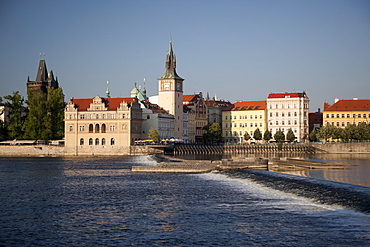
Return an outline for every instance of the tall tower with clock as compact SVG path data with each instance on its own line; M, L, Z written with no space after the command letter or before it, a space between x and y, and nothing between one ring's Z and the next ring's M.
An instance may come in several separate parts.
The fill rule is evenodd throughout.
M165 66L166 70L164 75L162 77L158 78L159 86L158 104L165 109L171 114L173 114L175 118L174 129L174 138L183 139L183 83L184 79L179 76L176 72L176 57L173 51L172 44L170 40L169 51L167 52Z

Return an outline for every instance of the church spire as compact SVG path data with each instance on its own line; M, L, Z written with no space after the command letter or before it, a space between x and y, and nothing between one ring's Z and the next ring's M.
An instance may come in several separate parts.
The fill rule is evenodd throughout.
M41 60L40 59L39 66L36 78L36 82L45 82L47 80L48 76L48 74L46 66L45 60Z
M172 78L183 79L177 74L176 69L176 57L173 51L172 44L172 38L170 41L169 48L168 53L167 51L165 66L166 70L165 74L159 79L174 79Z

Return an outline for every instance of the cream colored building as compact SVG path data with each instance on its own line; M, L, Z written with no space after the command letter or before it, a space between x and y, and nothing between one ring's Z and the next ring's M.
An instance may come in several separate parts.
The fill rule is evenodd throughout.
M309 123L308 119L309 115L309 99L305 92L297 93L269 93L267 100L268 122L269 129L273 137L276 132L280 129L286 135L289 129L291 128L296 137L297 142L303 142L308 140L309 130Z
M267 128L267 120L266 105L266 101L249 101L247 102L237 102L222 111L222 132L223 138L225 142L237 143L241 143L245 142L244 137L245 133L248 133L253 138L254 131L258 128L263 136Z
M330 105L324 102L323 121L323 125L331 125L339 127L344 128L349 125L357 125L362 122L367 122L365 123L370 124L370 99L359 99L355 98L352 100L336 100L334 104Z
M84 154L128 154L130 151L130 145L134 144L134 141L141 139L142 119L142 110L136 98L104 98L97 96L95 98L79 99L71 99L68 103L65 109L65 141L66 151L75 155Z

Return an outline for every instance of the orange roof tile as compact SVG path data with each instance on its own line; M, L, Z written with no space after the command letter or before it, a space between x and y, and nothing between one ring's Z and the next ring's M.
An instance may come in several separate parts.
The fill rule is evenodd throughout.
M257 110L265 110L266 108L266 101L250 101L246 102L237 102L232 105L224 110L227 111L238 111Z
M199 95L197 94L193 94L195 95L183 95L183 102L188 102L195 101L196 99Z
M108 110L112 111L117 110L117 109L120 105L121 102L133 103L134 98L128 97L126 98L102 98L102 100L108 108ZM72 99L71 101L72 103L77 105L79 109L79 111L85 111L89 108L91 103L93 103L93 98L87 98L83 99Z
M370 111L370 99L366 99L362 100L358 99L359 100L340 100L334 104L330 106L330 105L324 110L326 111Z

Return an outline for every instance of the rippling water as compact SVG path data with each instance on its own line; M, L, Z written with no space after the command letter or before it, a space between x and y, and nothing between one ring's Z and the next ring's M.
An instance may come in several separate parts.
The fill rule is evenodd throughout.
M340 246L367 246L370 241L370 215L350 210L343 207L315 202L315 200L297 196L290 190L273 188L262 181L270 175L261 173L255 175L232 172L221 172L195 175L183 174L132 174L130 170L132 165L152 165L156 163L147 156L134 157L77 159L41 158L33 158L0 159L0 246L145 246ZM292 189L289 181L280 180L286 187ZM358 188L366 188L353 186L353 192Z

